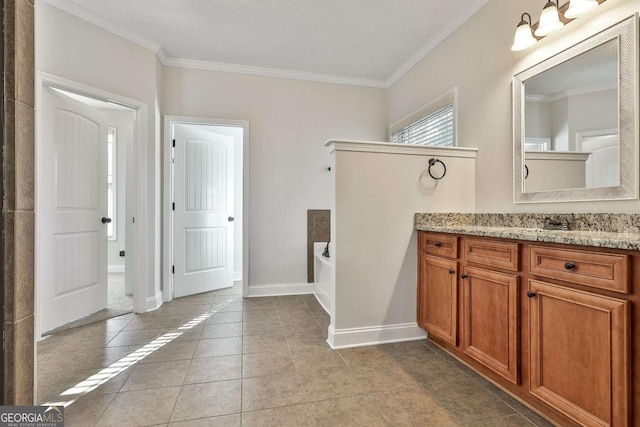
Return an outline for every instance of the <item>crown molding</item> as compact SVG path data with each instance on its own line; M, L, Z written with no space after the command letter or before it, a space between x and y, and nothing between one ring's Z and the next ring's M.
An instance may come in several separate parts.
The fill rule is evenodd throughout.
M389 88L392 86L418 63L440 44L459 27L478 11L482 7L489 1L487 0L475 0L472 4L465 9L463 13L450 23L439 31L432 37L413 55L392 74L386 82L386 87Z
M272 68L231 64L179 58L169 58L165 57L159 59L164 66L233 73L246 74L261 76L293 79L320 82L378 88L387 88L385 81L370 79L362 79L342 76L296 71Z
M125 39L154 53L163 66L254 75L348 85L388 89L394 84L421 60L441 43L461 25L486 4L489 0L476 0L456 19L437 33L391 75L386 81L373 79L364 79L351 77L264 67L250 66L199 60L169 57L163 49L161 45L133 34L101 18L69 0L37 0L53 6Z

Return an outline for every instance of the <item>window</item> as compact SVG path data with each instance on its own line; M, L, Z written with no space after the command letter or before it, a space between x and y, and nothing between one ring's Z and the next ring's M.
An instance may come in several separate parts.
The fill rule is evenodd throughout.
M390 128L390 141L395 143L408 144L438 146L456 146L455 117L455 97L456 93L455 89L437 99L394 124Z
M108 127L107 151L107 186L108 184L107 195L108 199L107 206L107 215L112 221L107 224L107 235L109 240L117 240L116 229L116 196L116 165L117 161L116 152L116 141L117 133L115 127Z

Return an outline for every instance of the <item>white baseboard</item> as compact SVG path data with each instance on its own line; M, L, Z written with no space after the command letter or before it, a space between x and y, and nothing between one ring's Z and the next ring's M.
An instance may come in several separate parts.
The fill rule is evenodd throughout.
M278 296L291 295L311 294L314 293L314 283L289 283L287 284L249 285L248 287L248 297Z
M235 273L234 274L234 279L233 277L234 282L241 282L243 280L243 276L242 272L237 272Z
M163 303L162 298L162 291L158 291L155 296L146 298L146 307L145 307L147 312L155 310L159 308L162 304Z
M118 264L114 265L108 265L108 273L125 273L125 265L123 264Z
M427 339L427 333L415 323L408 323L404 324L399 324L369 327L333 330L333 326L329 326L328 337L327 341L332 349L338 349L390 343Z

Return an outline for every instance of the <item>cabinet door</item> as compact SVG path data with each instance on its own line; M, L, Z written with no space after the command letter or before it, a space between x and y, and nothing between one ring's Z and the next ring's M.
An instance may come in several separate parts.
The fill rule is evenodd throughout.
M630 363L630 306L629 302L541 282L529 280L530 312L530 345L531 393L585 426L628 426L630 387L629 381Z
M480 268L465 266L463 270L462 292L463 304L463 335L462 350L469 356L482 363L515 384L519 383L519 331L518 276L500 273Z
M430 333L452 344L457 346L457 307L458 303L457 290L457 261L422 255L421 260L421 265L419 289L419 297L418 320L419 325Z

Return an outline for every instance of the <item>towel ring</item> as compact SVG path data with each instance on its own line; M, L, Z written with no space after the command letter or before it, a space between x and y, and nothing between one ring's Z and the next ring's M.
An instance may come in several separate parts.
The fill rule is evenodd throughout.
M527 179L529 174L529 170L527 165L524 165L525 170L525 174L524 178L525 180Z
M439 180L443 178L446 174L447 170L446 166L441 160L433 158L430 158L428 162L429 165L428 170L429 175L435 180ZM442 175L438 177L434 176L431 170L431 169L436 163L440 163L444 169Z

